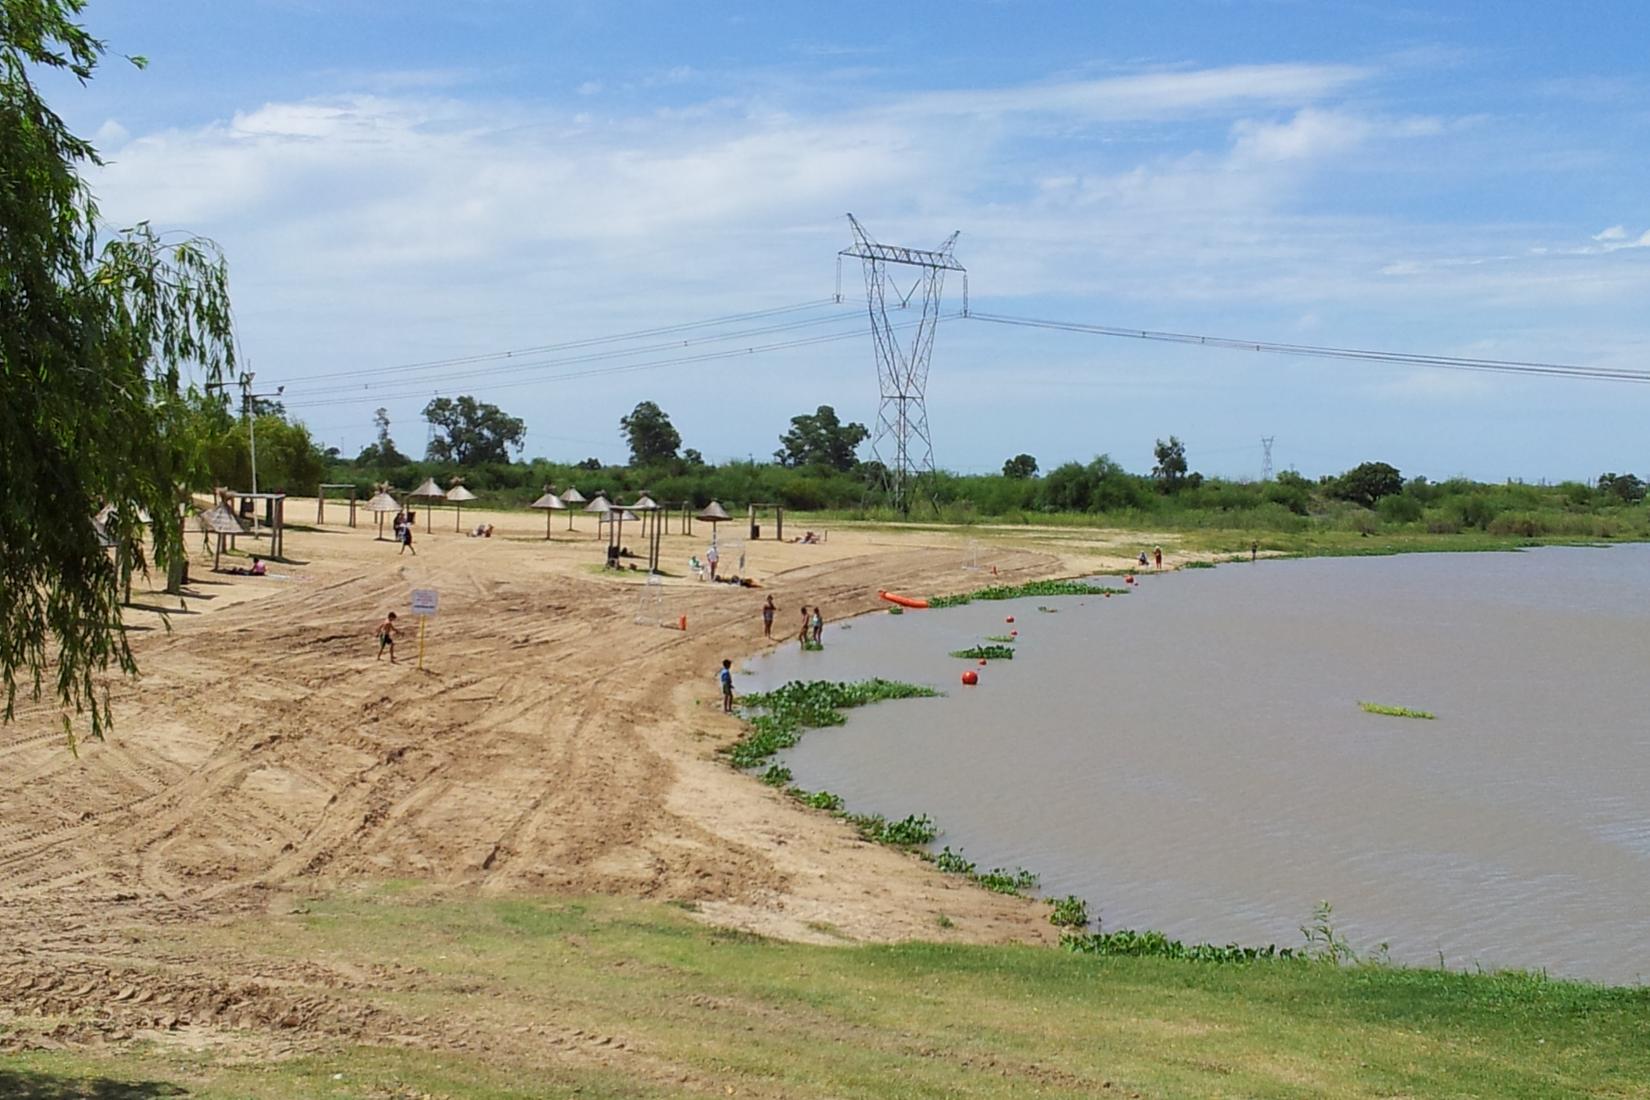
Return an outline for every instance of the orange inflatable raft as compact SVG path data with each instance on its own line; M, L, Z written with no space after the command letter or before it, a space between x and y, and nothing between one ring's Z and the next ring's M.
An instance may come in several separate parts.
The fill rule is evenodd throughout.
M929 607L928 601L924 599L904 596L884 591L879 591L879 595L882 599L902 607L917 609L925 609Z

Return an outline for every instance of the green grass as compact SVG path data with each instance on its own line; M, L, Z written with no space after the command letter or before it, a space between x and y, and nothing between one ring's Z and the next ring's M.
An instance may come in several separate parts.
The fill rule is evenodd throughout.
M968 648L950 652L950 657L969 659L1012 660L1014 656L1013 646L1002 644L990 644L988 645L978 645Z
M1364 711L1372 714L1417 719L1434 720L1436 715L1427 711L1395 706L1360 701L1358 705Z
M185 1094L195 1100L331 1097L382 1100L426 1094L457 1100L558 1096L628 1097L728 1095L807 1098L1074 1097L1464 1097L1650 1096L1650 990L1596 987L1521 974L1487 975L1267 960L1231 964L1079 954L1055 949L910 943L896 946L826 947L775 942L707 927L669 905L606 899L433 901L360 895L313 902L307 915L257 918L209 932L194 948L252 950L277 959L413 968L414 987L334 992L403 1016L446 1015L487 1055L346 1044L287 1060L247 1057L230 1046L197 1052L175 1047L29 1053L0 1057L0 1095L35 1100L87 1097L126 1100ZM581 1059L535 1048L518 1030L529 1025L621 1040ZM952 918L936 912L928 920L941 930Z

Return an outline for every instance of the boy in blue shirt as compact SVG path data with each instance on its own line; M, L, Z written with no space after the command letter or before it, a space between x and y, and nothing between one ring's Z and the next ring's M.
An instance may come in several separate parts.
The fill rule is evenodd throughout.
M718 677L722 688L724 713L731 713L733 709L734 696L733 689L733 681L731 671L731 659L724 659Z

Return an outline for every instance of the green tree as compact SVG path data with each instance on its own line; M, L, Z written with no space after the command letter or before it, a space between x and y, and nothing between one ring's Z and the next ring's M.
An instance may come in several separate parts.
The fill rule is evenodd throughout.
M461 466L508 462L510 449L521 451L525 433L524 420L507 415L496 405L478 402L471 395L461 395L455 399L435 398L425 406L423 416L441 432L428 444L427 457L430 461L451 462Z
M1383 462L1365 462L1344 473L1328 486L1329 495L1359 504L1367 508L1373 508L1382 497L1398 493L1403 490L1403 480L1397 468Z
M1171 435L1166 443L1162 438L1157 440L1154 450L1155 464L1152 470L1152 476L1165 492L1174 492L1180 488L1186 476L1188 467L1184 445L1176 436Z
M599 459L592 457L588 457L576 464L574 468L583 471L600 472L603 467Z
M775 459L785 467L818 466L841 471L852 470L857 463L856 449L870 434L864 425L852 422L843 425L832 406L820 405L814 413L792 417L790 429L780 437L781 449L775 452Z
M1028 479L1035 476L1038 471L1038 463L1034 457L1025 453L1021 453L1010 459L1005 461L1002 472L1004 477L1020 480Z
M1633 474L1629 473L1619 475L1613 472L1601 474L1597 481L1597 487L1603 493L1623 503L1637 503L1645 499L1647 485Z
M681 443L680 434L671 423L667 414L653 401L644 401L637 404L629 415L621 418L619 426L629 445L631 466L657 465L675 459Z
M390 420L386 408L382 407L375 410L373 420L376 431L376 440L361 451L356 461L360 465L377 469L408 464L411 460L399 451L390 435Z
M120 617L124 577L148 567L141 514L152 517L152 561L169 570L183 559L180 489L201 476L202 443L182 387L182 371L191 364L213 382L234 364L226 265L214 244L194 238L162 238L145 223L115 234L104 227L82 171L101 162L90 143L74 134L40 96L34 77L54 70L87 82L104 55L104 45L75 22L80 0L0 0L0 485L0 674L9 721L19 689L39 699L48 671L72 741L71 714L89 714L92 736L100 736L109 719L109 700L98 680L111 670L134 675L137 669ZM117 548L111 561L89 519L104 502L117 505L105 531Z

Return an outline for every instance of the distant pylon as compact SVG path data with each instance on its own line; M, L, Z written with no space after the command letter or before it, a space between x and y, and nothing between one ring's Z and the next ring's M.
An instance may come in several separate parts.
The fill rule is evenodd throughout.
M1273 474L1272 449L1275 437L1262 437L1261 442L1263 450L1263 460L1262 481L1271 481Z
M917 476L934 473L933 452L926 411L925 392L935 330L938 323L945 271L960 272L963 280L963 314L967 313L967 273L951 253L959 232L954 232L933 252L876 243L850 212L847 216L854 236L854 246L839 252L838 286L842 255L862 259L879 382L880 398L877 427L872 440L872 456L883 465L886 488L896 509L908 512L910 487ZM922 294L922 313L908 342L902 343L888 314L888 299L893 297L896 309L906 309L920 287ZM891 277L890 264L919 268L918 278L909 290L902 291Z

